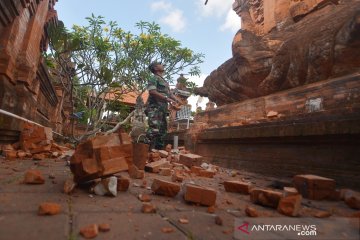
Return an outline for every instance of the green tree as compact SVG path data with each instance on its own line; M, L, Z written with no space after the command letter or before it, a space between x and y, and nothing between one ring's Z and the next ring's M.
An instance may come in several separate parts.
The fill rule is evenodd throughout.
M102 16L93 16L86 18L89 23L85 26L74 25L70 31L66 30L62 23L57 28L51 27L48 30L50 37L51 54L47 57L54 61L55 68L74 79L69 89L77 107L75 111L84 110L89 119L89 128L94 132L101 128L103 114L107 104L107 96L112 95L112 101L121 100L122 95L129 92L141 93L146 89L147 79L151 76L147 66L152 62L156 61L164 64L166 73L164 77L168 82L173 83L172 77L184 71L191 75L200 75L199 64L203 62L204 55L200 53L195 53L188 48L182 46L181 43L168 35L162 34L159 24L140 21L136 25L138 32L134 33L121 29L115 21L106 22ZM121 116L119 120L123 120L128 116Z

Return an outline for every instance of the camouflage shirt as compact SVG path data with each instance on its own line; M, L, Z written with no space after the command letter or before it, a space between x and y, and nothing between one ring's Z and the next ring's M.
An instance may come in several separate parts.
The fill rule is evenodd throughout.
M154 75L154 76L151 77L148 82L147 89L148 91L153 90L155 90L164 96L170 97L170 90L169 85L163 78ZM151 105L155 104L158 105L167 105L167 101L158 99L150 94L148 101L148 104Z

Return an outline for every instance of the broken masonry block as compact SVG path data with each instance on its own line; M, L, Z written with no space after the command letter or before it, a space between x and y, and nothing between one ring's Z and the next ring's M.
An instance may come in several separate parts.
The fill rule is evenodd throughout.
M224 183L224 187L227 192L232 192L244 194L249 194L252 184L250 183L239 181L225 181Z
M70 159L70 166L71 170L74 175L74 180L78 183L84 182L98 178L109 176L118 172L128 170L129 164L132 164L133 148L132 144L121 144L118 133L114 133L109 135L97 136L82 143L77 146L74 154Z
M191 173L193 173L198 176L199 174L200 176L200 171L204 170L200 167L198 166L192 166L191 169Z
M150 203L143 203L141 210L143 213L156 213L156 207Z
M215 176L216 172L217 171L207 170L200 170L199 175L201 177L209 178L213 178Z
M38 210L38 215L55 215L60 213L61 212L61 208L60 204L48 202L43 202L45 203L41 203Z
M249 217L258 217L259 215L256 209L252 207L248 206L247 206L245 210L246 215Z
M349 192L348 190L344 196L344 202L351 208L356 209L360 209L360 193L350 190Z
M145 167L145 171L155 173L159 173L160 169L160 168L169 167L170 169L171 165L166 159L161 159L161 160L154 162L148 163Z
M80 229L80 233L84 238L88 239L95 238L98 234L99 231L98 226L97 224L92 224L90 225L89 225Z
M185 187L185 192L184 197L185 201L189 202L196 203L206 206L214 206L216 202L216 191L213 189L191 184L187 184Z
M140 194L139 193L138 198L141 202L150 202L151 200L151 199L150 195L146 194Z
M159 150L158 152L161 158L167 158L169 154L167 151L163 150Z
M178 193L180 190L180 185L175 183L162 180L158 179L154 179L152 184L151 189L155 194L171 197L175 197Z
M180 154L179 157L179 163L183 164L189 168L193 166L200 166L203 160L203 157L195 154L188 153L186 154Z
M135 179L143 179L145 177L145 173L144 170L140 170L134 165L130 165L129 168L128 172L130 177L130 178Z
M159 152L151 152L147 154L149 155L148 156L149 162L153 162L158 161L161 159L160 154Z
M331 198L331 197L336 189L336 185L335 180L328 178L323 177L314 175L297 175L293 178L293 182L295 187L301 195L305 198L315 200L319 200Z
M160 168L159 174L163 176L171 176L171 168Z
M65 181L63 189L64 193L68 194L72 193L76 186L76 184L71 177L70 179L68 179Z
M287 196L298 195L299 193L296 188L292 187L285 187L283 188L284 192L284 196L286 197Z
M41 172L38 170L30 169L32 170L27 170L24 177L24 181L23 182L27 184L44 184L45 182L45 180Z
M172 175L171 180L174 182L183 182L185 178L185 176L180 173L181 172L175 171Z
M133 146L133 164L140 170L144 170L145 166L147 163L149 159L148 153L149 147L149 145L140 143L134 143Z
M110 231L110 224L106 223L101 223L103 224L99 224L98 227L99 231L102 232L106 232Z
M302 196L299 194L297 195L292 195L281 198L277 208L278 212L284 215L294 217L298 216L300 211L301 207Z
M271 190L256 188L250 190L250 200L254 203L274 208L277 208L280 200L283 196L283 193Z
M130 184L130 180L127 178L123 176L117 176L117 191L123 191L123 192L128 190Z

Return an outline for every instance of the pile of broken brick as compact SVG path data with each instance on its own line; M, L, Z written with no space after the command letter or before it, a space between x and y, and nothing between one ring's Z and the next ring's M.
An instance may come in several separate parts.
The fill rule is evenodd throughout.
M133 143L127 133L114 133L110 134L98 135L79 144L70 158L70 168L74 177L65 181L64 192L69 195L77 186L81 187L86 186L91 194L101 195L116 196L119 191L127 191L130 185L130 179L144 179L146 172L168 176L168 181L154 177L151 187L147 187L145 179L142 187L150 189L155 194L170 197L175 197L181 192L185 201L198 205L208 206L208 212L213 213L216 205L217 193L216 189L198 185L191 181L192 177L197 176L205 178L213 178L218 172L222 171L220 167L203 162L203 157L189 152L183 147L173 150L171 145L166 146L165 150L149 150L147 144ZM258 187L249 182L229 180L223 182L225 191L230 192L249 195L252 203L276 209L281 214L294 217L299 215L303 198L315 200L343 200L350 207L354 209L360 209L360 193L347 189L336 189L336 184L333 179L312 175L298 175L293 178L293 187L284 187L283 191ZM12 145L2 146L3 153L8 159L30 157L37 159L51 158L62 154L69 149L53 143L51 130L47 128L38 128L34 126L27 126L21 134L20 142ZM41 184L46 181L38 170L28 170L25 174L24 183L35 184ZM54 215L60 211L60 205L53 203L43 203L39 208L39 215ZM81 229L80 233L87 238L98 234L98 231L109 231L108 227L95 224ZM151 197L141 193L138 197L143 203L141 210L144 213L155 213L157 208L150 203ZM244 210L248 217L258 217L256 209L248 207ZM318 212L315 217L328 217L332 213L324 212ZM128 172L129 178L124 176L124 172ZM221 218L216 220L221 223Z
M124 133L116 133L109 135L98 136L77 146L76 150L70 161L71 169L74 175L75 182L79 184L85 181L93 180L95 184L91 189L95 194L116 196L117 191L126 191L130 183L129 179L116 173L127 171L131 179L143 179L146 172L154 173L170 177L169 181L154 178L150 189L155 194L174 198L179 192L183 192L184 201L211 207L215 206L217 193L216 189L197 185L190 181L185 184L181 184L185 179L194 176L213 178L220 168L217 166L205 163L202 157L188 152L182 147L174 150L170 144L163 150L153 150L148 154L148 146L144 144L132 144L128 135ZM360 193L347 189L336 189L335 180L315 175L298 175L293 178L293 187L286 187L281 191L256 187L249 182L237 181L224 181L224 187L227 192L233 192L250 195L250 199L253 203L277 209L282 214L289 216L298 216L303 197L314 200L344 200L349 207L360 210ZM143 208L143 212L153 212L154 210L147 202ZM248 216L254 216L253 211L247 209Z
M57 158L59 157L72 148L72 144L66 144L66 146L62 146L54 142L53 138L53 134L51 128L43 127L35 124L24 122L23 125L23 129L20 135L19 141L13 144L2 145L0 149L3 156L7 159L26 159L41 160L51 158Z
M148 145L144 144L133 144L129 136L125 133L114 133L107 135L99 135L82 143L77 146L74 154L70 159L70 168L74 175L74 184L93 183L90 187L90 192L100 195L105 195L116 196L118 191L126 191L130 184L130 180L119 173L127 171L131 179L144 179L145 172L156 173L162 176L171 176L171 181L166 181L158 179L154 179L150 189L156 194L172 197L176 196L180 192L181 188L180 183L188 176L195 174L199 176L212 178L216 173L217 167L210 164L202 163L202 157L188 152L183 147L173 150L171 145L167 145L165 150L153 150L149 152ZM215 205L217 191L192 184L186 184L184 197L186 201L209 206ZM64 187L64 192L69 193L73 190L68 188L69 184Z

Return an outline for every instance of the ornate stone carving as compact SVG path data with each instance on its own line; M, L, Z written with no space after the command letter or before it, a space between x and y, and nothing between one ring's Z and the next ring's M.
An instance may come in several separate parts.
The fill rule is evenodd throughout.
M203 87L197 89L196 93L207 97L218 105L236 102L265 95L314 82L345 75L360 71L360 2L355 0L340 1L336 0L275 0L271 1L259 0L236 0L232 8L242 17L242 29L238 31L233 42L233 57L210 74L205 81Z

